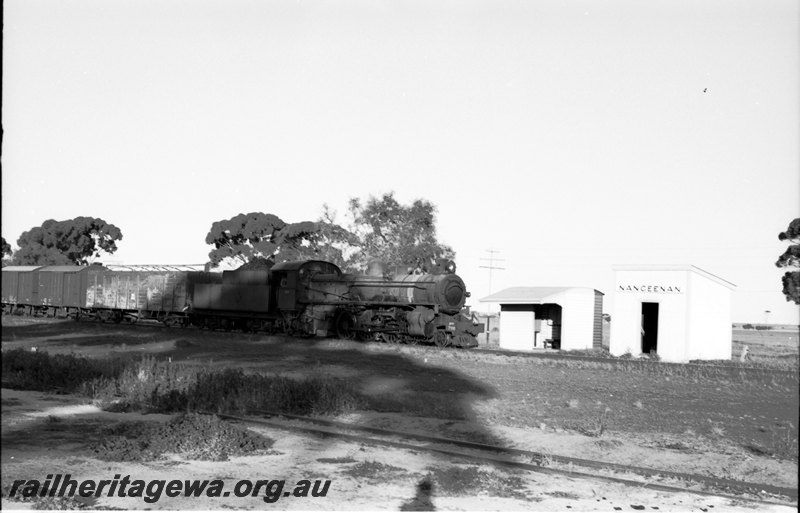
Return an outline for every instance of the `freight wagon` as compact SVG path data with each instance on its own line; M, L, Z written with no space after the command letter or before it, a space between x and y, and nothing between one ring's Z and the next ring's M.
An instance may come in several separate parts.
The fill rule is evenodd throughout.
M219 273L180 271L145 272L133 271L112 271L100 265L86 266L10 266L2 269L2 305L4 314L14 312L55 317L95 317L104 321L119 322L125 319L132 322L142 319L155 319L169 324L184 316L196 283L212 283L222 281Z

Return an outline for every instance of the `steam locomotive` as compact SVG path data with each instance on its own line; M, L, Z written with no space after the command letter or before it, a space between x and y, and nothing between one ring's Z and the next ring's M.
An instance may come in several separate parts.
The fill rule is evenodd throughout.
M319 260L281 262L268 269L225 271L221 273L176 270L120 271L100 266L11 266L2 269L2 305L4 313L24 312L29 314L97 319L108 322L136 322L143 319L153 319L172 326L194 326L210 329L280 332L295 336L335 336L339 338L415 344L422 343L469 348L477 346L476 334L483 332L483 325L475 323L461 312L469 294L452 261L442 261L430 273L386 275L379 266L363 274L348 274L332 263Z

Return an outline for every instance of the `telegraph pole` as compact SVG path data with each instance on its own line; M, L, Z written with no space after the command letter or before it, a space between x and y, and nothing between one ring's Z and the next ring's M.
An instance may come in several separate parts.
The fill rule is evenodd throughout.
M489 257L480 259L489 265L480 265L479 268L484 268L489 269L489 295L491 295L492 287L492 274L494 270L505 270L505 268L494 265L499 262L504 262L504 259L500 259L495 256L499 251L491 249L488 249ZM486 344L490 344L491 332L491 303L488 303L487 307L488 313L486 320Z
M494 265L499 262L503 262L506 260L495 257L495 255L501 252L496 250L490 249L484 250L489 253L489 258L481 258L480 260L488 262L488 265L480 265L479 268L484 268L489 269L489 295L491 295L492 287L492 274L494 270L505 270L505 268ZM491 308L489 305L489 309L491 312Z

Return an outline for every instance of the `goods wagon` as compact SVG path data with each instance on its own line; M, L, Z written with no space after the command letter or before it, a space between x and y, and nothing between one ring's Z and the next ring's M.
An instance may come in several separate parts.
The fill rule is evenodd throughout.
M105 320L118 322L125 318L132 321L140 319L155 319L173 323L191 307L194 290L197 284L218 282L222 279L219 273L180 271L156 272L93 270L88 273L82 314L95 313Z
M81 307L84 304L87 272L96 266L10 266L2 269L3 286L2 291L3 310L7 312L21 309L31 314L39 314L50 315L66 314Z
M91 269L102 266L47 266L38 269L38 302L41 306L56 309L63 308L70 309L84 307L86 295L87 276Z
M24 307L30 310L33 306L38 304L38 271L43 266L10 266L2 268L2 301L4 313L9 313L14 309L18 307Z

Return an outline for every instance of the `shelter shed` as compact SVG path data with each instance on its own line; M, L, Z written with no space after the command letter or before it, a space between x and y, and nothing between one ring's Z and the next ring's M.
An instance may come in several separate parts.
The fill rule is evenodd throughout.
M549 348L568 350L576 350L598 348L602 347L602 309L603 293L592 288L578 287L512 287L480 299L484 303L496 303L500 305L499 347L506 349L521 351Z

